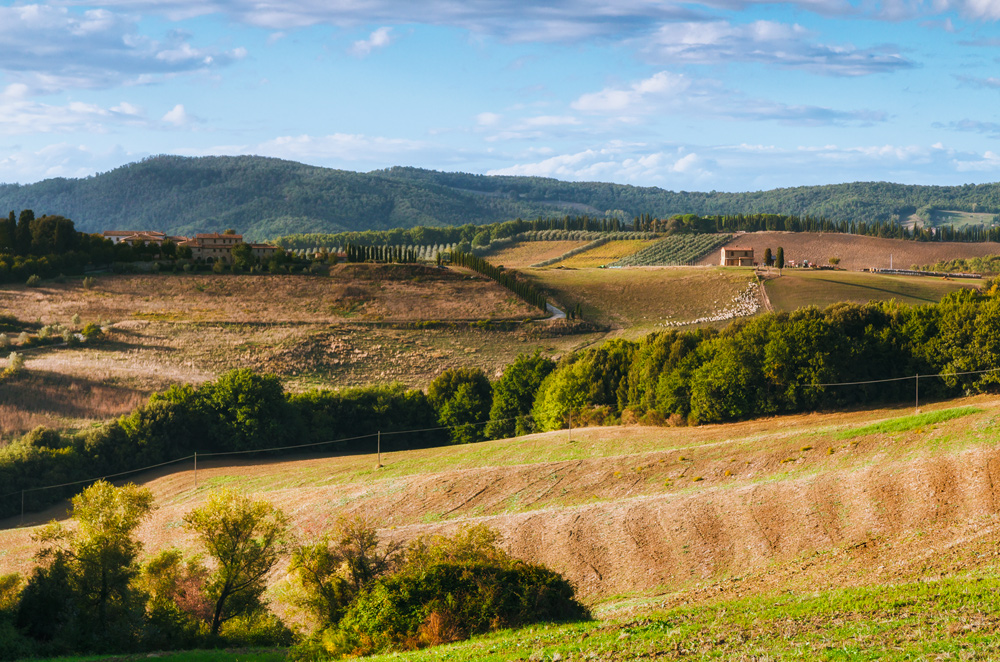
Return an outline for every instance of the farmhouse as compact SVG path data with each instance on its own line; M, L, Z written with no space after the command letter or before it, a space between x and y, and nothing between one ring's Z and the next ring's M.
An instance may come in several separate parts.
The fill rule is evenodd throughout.
M115 243L144 244L161 244L168 239L175 242L180 247L187 247L191 249L193 259L197 260L228 263L232 263L232 249L243 242L242 235L231 233L200 233L190 238L182 236L169 236L157 231L104 231L103 236ZM261 260L266 260L277 252L278 247L272 245L252 243L250 246L253 256Z
M753 248L743 247L723 247L721 250L721 266L754 266L754 253Z

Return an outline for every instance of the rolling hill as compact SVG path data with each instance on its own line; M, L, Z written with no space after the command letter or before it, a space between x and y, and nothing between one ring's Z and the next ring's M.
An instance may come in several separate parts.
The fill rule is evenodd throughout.
M628 219L643 212L662 217L680 213L711 215L766 213L823 216L838 221L896 223L926 208L1000 214L1000 183L954 187L910 186L878 182L790 188L742 193L682 192L597 182L565 182L549 178L471 175L398 167L362 173L310 166L289 161L254 156L189 158L176 156L156 156L84 179L50 179L28 185L0 184L0 210L34 209L38 213L60 214L72 218L81 230L93 232L109 229L153 228L183 234L231 227L256 240L292 233L324 232L485 223L568 214L614 215Z

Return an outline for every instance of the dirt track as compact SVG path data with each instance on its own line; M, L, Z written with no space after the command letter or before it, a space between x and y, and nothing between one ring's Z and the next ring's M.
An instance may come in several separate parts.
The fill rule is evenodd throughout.
M240 467L199 467L199 490L194 492L191 471L149 478L161 508L141 532L148 549L192 543L178 526L182 515L204 498L212 485L239 484L262 493L292 516L298 535L305 540L316 539L342 513L366 514L382 524L384 535L403 540L479 521L501 530L506 545L517 557L543 562L566 574L590 603L621 595L653 595L663 605L787 589L804 590L935 577L971 566L996 565L1000 530L1000 451L996 444L1000 402L978 399L982 412L925 429L837 440L835 426L851 426L852 415L815 415L736 425L693 429L612 428L580 430L571 445L564 432L481 445L455 466L432 470L446 449L393 454L386 459L387 468L374 474L370 456L256 463ZM25 530L0 531L0 573L26 568L31 549ZM572 459L516 463L527 447L557 447ZM905 415L906 411L875 414L882 417Z

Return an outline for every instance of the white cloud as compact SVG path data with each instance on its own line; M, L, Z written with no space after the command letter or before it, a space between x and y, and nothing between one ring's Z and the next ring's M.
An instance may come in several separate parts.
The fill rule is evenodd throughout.
M177 104L175 107L163 115L162 121L172 124L179 127L191 123L193 120L192 116L188 114L183 104Z
M498 124L502 119L502 115L490 112L485 112L477 114L476 121L477 125L485 127L494 126Z
M630 114L642 112L642 107L652 103L672 100L689 91L692 86L691 80L682 74L676 74L666 71L662 71L649 78L638 81L624 88L606 88L598 92L584 94L571 104L574 109L586 112L613 113L626 113Z
M636 42L648 59L658 62L704 64L719 64L731 62L758 62L831 75L856 76L911 68L915 65L890 47L861 49L849 44L833 46L815 43L815 36L799 25L760 20L745 25L734 25L726 21L671 23L663 25L651 36Z
M393 38L391 34L392 27L380 27L371 33L367 39L354 42L350 50L351 54L360 57L365 57L375 50L383 48L387 46L392 42Z
M83 145L64 143L55 143L38 150L30 150L19 148L4 150L4 155L0 160L0 182L10 182L27 183L54 177L79 178L89 176L97 172L110 170L126 162L141 158L147 154L128 154L119 145L104 151L95 150Z
M0 135L27 135L31 134L85 132L90 133L106 133L112 126L121 125L146 125L141 109L125 102L109 109L94 104L75 101L64 105L38 103L29 99L22 84L14 84L6 87L0 95Z
M685 75L662 71L649 78L637 81L622 87L610 87L594 93L583 94L570 105L575 109L583 112L608 115L619 122L632 121L639 117L672 113L744 121L776 121L783 124L810 126L859 124L864 125L885 121L887 117L883 112L870 110L844 111L818 106L791 105L751 98L739 91L723 88L718 82L706 79L694 79Z
M81 12L58 6L33 4L0 7L0 71L6 72L9 78L28 84L34 91L51 92L71 88L99 88L137 81L142 77L159 76L200 70L229 63L246 55L245 49L239 48L226 52L191 46L187 35L176 32L161 40L151 39L140 33L137 18L100 9Z

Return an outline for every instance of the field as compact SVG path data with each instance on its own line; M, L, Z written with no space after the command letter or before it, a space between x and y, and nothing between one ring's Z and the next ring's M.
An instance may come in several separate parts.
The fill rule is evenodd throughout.
M570 240L572 241L523 241L484 256L491 264L500 265L511 268L521 268L559 257L569 251L586 245L589 241Z
M774 253L779 246L783 247L786 262L792 260L799 262L805 259L825 266L832 257L840 257L839 266L847 270L858 271L869 268L889 268L890 264L896 268L908 269L915 265L931 264L942 260L1000 254L1000 243L921 242L830 233L757 232L737 235L729 244L754 248L756 261L762 262L765 248L771 248ZM698 261L704 265L718 264L718 252Z
M649 245L654 240L614 240L592 249L556 263L562 267L574 268L596 268L609 264L634 253Z
M765 288L773 308L777 311L791 311L804 306L813 305L821 308L840 301L864 303L870 300L884 301L893 300L910 305L920 305L937 302L947 293L960 289L979 286L980 281L944 280L940 278L903 276L839 271L822 271L788 268L783 270L781 276L768 279L765 283Z
M715 253L718 248L727 243L728 235L704 234L680 234L666 237L644 248L640 251L622 258L616 262L613 266L671 266L693 264L708 254Z
M15 313L22 321L70 324L74 314L79 314L83 323L100 321L108 330L104 343L73 348L48 346L26 350L28 374L16 382L0 383L0 444L40 424L76 430L130 411L153 391L177 382L201 383L235 367L247 367L281 376L291 389L328 388L396 381L423 387L448 366L474 366L493 376L521 352L557 354L600 337L595 334L561 336L549 334L547 324L514 324L509 328L493 330L464 320L523 320L539 313L491 281L460 271L365 265L343 265L329 277L311 276L192 275L100 276L93 290L84 288L78 280L33 287L9 286L0 290L0 312ZM404 328L395 323L440 322L423 328Z
M627 329L630 337L661 328L665 322L688 321L707 316L729 305L739 293L745 290L753 275L749 270L693 267L655 267L620 269L562 269L557 268L525 269L525 273L556 300L571 308L580 302L585 319L609 325L618 330Z
M517 557L544 562L568 576L601 620L595 623L508 633L425 653L414 659L526 658L539 649L562 654L597 653L601 659L633 659L640 654L729 657L753 650L780 656L834 655L833 649L845 644L851 652L885 646L928 655L941 646L972 646L983 653L995 650L1000 520L1000 400L983 396L927 406L919 416L906 409L811 414L695 428L587 428L465 446L395 453L383 457L384 469L374 470L375 455L251 461L237 464L199 463L197 488L191 468L138 477L154 491L159 508L141 531L148 555L169 544L193 550L192 538L178 526L181 516L221 485L242 488L272 501L291 515L299 540L315 540L339 515L364 513L378 521L384 536L402 540L480 522L500 530L506 548ZM32 527L60 514L56 509L29 517L28 527L0 530L0 572L23 571L30 565Z
M935 227L952 226L956 229L960 229L969 226L981 226L989 227L993 225L996 215L991 213L982 213L946 210L936 210L931 213L931 221L930 225Z

